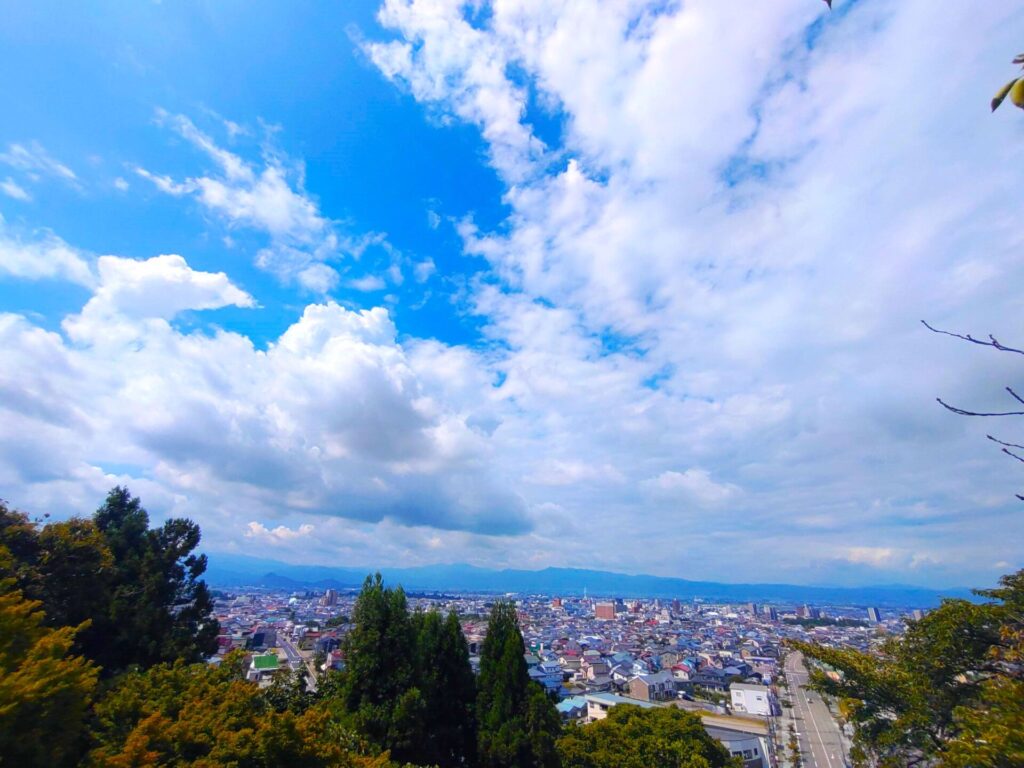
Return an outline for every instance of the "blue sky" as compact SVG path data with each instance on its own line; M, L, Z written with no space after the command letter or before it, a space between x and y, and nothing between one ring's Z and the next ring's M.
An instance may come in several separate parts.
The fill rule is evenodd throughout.
M1024 344L1019 309L1022 118L1011 106L987 115L988 93L1009 77L1023 6L954 4L940 18L925 1L839 3L831 16L820 2L557 3L390 0L384 3L268 3L8 4L0 34L0 370L0 495L29 512L88 513L112 484L128 483L156 517L187 514L202 523L207 549L349 566L463 561L492 566L570 565L723 580L949 585L989 583L1024 559L1017 467L984 439L994 429L1015 443L1014 425L977 424L941 410L935 396L975 408L1001 407L1021 368L1012 357L929 334L917 321Z

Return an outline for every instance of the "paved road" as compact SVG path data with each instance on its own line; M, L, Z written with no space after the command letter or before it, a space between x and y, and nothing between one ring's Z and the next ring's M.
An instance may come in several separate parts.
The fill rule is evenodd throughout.
M307 680L307 684L310 690L316 692L316 683L317 677L314 663L312 659L304 658L300 652L294 645L289 638L281 635L279 644L284 650L288 660L289 665L292 670L296 670L301 666L305 666L308 674Z
M839 727L818 694L808 691L804 688L809 676L804 665L802 654L795 652L788 655L785 666L794 712L798 719L796 724L800 737L800 750L807 768L844 768L845 764Z

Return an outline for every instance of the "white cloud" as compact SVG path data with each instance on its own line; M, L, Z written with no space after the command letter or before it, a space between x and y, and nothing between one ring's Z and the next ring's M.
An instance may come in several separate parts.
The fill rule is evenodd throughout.
M315 529L312 524L303 524L294 529L281 525L271 529L258 522L254 521L248 524L244 537L275 545L301 538L308 538L313 534Z
M413 265L413 271L415 280L419 283L425 283L436 271L436 265L432 259L428 258Z
M97 261L98 283L94 293L80 314L65 319L64 327L75 340L95 342L107 341L111 332L139 320L154 319L168 320L187 310L207 310L228 306L253 307L255 302L251 296L231 283L224 273L211 273L192 270L180 255L161 255L145 260L134 260L102 255Z
M177 197L191 196L231 228L246 228L267 234L271 242L257 256L257 265L272 272L286 282L296 282L308 290L324 293L337 286L338 278L324 262L340 258L343 253L366 246L338 238L333 223L322 215L317 204L304 190L304 171L300 164L291 163L280 153L265 144L261 168L219 145L186 117L157 110L158 123L168 126L214 162L217 172L189 177L180 181L141 167L135 167L136 174L152 183L160 192Z
M348 280L347 285L355 290L367 292L383 290L386 286L386 282L378 275L366 275L362 277Z
M128 190L130 186L128 181L122 177L116 177L113 182L113 186L119 191L124 192Z
M877 0L830 15L810 0L574 3L503 0L488 8L455 0L388 0L381 9L379 40L363 47L383 75L423 103L432 121L476 126L504 188L505 219L492 228L474 224L472 212L453 212L466 254L486 258L489 269L462 282L458 299L479 320L483 339L474 349L405 336L382 307L358 313L332 303L313 304L269 345L213 328L185 333L195 317L176 312L251 302L226 276L196 274L181 263L113 263L89 305L64 324L73 341L11 314L0 317L0 483L15 500L91 503L123 476L162 509L200 514L207 540L255 546L274 531L310 558L366 563L464 560L487 565L566 564L732 580L986 582L994 563L1021 562L1024 531L1012 461L985 446L985 426L941 411L934 396L980 409L998 405L1019 374L1019 359L929 334L918 319L1020 345L1018 192L1024 182L1024 153L1014 112L987 113L985 101L1008 66L990 52L1013 49L1024 15L1010 4L953 5L940 14L926 0ZM405 258L378 233L345 238L306 189L302 166L266 144L259 160L225 149L185 118L160 112L158 121L181 136L209 167L180 179L140 170L159 191L197 204L239 242L255 231L258 266L318 294L367 274L380 286L428 279L433 267ZM7 259L9 274L63 274L73 269L34 254ZM722 558L753 547L771 558ZM316 535L287 538L308 524Z
M247 514L337 516L372 524L387 520L407 525L495 534L522 533L531 527L523 503L491 462L488 445L471 425L475 404L437 399L433 385L422 383L418 363L396 339L396 329L384 308L354 313L334 303L308 305L302 316L265 350L256 349L247 337L227 332L180 332L170 322L184 311L253 305L253 299L222 274L193 271L180 256L159 256L141 262L108 256L100 258L98 288L81 312L63 322L71 342L12 314L0 315L0 416L20 437L14 442L0 441L0 481L18 499L40 499L58 492L57 478L72 478L94 490L112 480L101 468L109 463L145 468L136 479L156 499L177 499L182 509L199 509L212 539L227 536L240 508ZM288 538L276 528L266 536Z
M880 567L892 564L895 556L894 549L887 547L874 547L859 546L847 548L843 557L851 563L864 564L876 567Z
M9 166L23 173L31 180L38 181L45 176L56 178L74 186L78 186L78 177L69 167L53 158L38 142L34 141L27 144L15 143L9 144L6 151L0 152L0 162Z
M366 44L364 50L385 76L408 87L417 99L432 104L441 104L460 118L479 127L490 148L492 163L510 181L521 181L529 174L531 165L545 154L545 146L522 122L525 110L526 93L505 76L511 62L503 45L491 35L471 25L465 16L466 6L456 2L386 0L378 13L380 24L401 33L406 40Z
M14 232L0 216L0 273L23 279L62 279L88 286L92 284L94 279L88 262L85 256L51 233L32 233L26 237Z
M527 478L530 482L543 486L569 486L584 483L622 483L625 479L621 473L613 466L608 464L594 465L578 460L554 460L546 461Z
M670 470L648 480L643 483L644 488L654 496L692 501L705 505L714 505L726 502L736 497L740 491L735 485L713 481L708 471L700 468L691 468L681 472Z
M984 446L982 429L935 407L937 393L983 408L1019 373L1015 360L931 336L916 323L923 316L959 330L1022 339L1012 287L1024 279L1014 193L1024 181L1013 113L987 115L985 96L1006 72L982 52L1013 45L1011 29L1023 20L1020 9L992 5L937 14L927 1L863 3L824 19L825 7L801 0L764 4L702 0L679 4L500 1L478 16L476 6L438 0L387 0L379 20L392 39L363 46L384 76L412 93L436 117L476 125L488 146L490 163L506 182L507 220L484 232L467 216L458 227L468 253L486 257L494 272L473 285L469 300L501 354L491 361L504 409L493 440L503 463L518 469L530 504L554 503L603 531L633 520L666 530L674 523L671 495L714 507L700 522L715 542L705 546L687 531L688 576L759 577L726 569L711 555L724 543L744 547L751 536L770 537L781 562L807 563L807 554L844 552L843 562L870 568L885 548L862 546L868 530L893 540L889 570L914 580L959 580L970 567L952 552L984 552L987 541L1000 540L1004 562L1020 559L1020 547L1007 544L1006 525L1024 534L1013 508L1013 468ZM575 455L587 467L614 466L627 480L618 492L595 492L588 477L557 485L535 469ZM529 122L542 109L562 127L559 146L543 146ZM981 525L969 511L980 491L1004 493ZM677 573L671 544L643 557L653 567ZM630 567L629 545L597 557ZM591 538L575 552L589 564L602 547ZM796 564L788 578L830 578ZM920 87L946 71L942 90ZM571 543L559 551L563 561L575 556Z
M25 202L31 201L31 196L24 188L18 185L12 178L8 177L4 180L0 180L0 192L13 199Z

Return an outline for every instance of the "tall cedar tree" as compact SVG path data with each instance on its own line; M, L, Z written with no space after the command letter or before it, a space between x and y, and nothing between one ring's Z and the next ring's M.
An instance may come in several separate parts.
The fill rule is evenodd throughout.
M530 680L524 656L525 648L513 604L503 601L494 604L490 614L487 635L481 651L481 662L477 701L479 763L486 768L552 768L559 765L555 742L561 730L560 716L540 685Z
M404 591L400 588L384 588L380 573L366 578L353 610L353 630L347 635L344 645L346 668L341 685L341 702L352 720L352 725L375 746L389 750L397 760L415 760L423 739L424 705L422 695L414 683L415 640Z
M417 686L422 693L424 705L424 739L417 757L417 762L446 768L476 764L475 681L469 661L468 646L456 614L451 611L445 620L437 611L413 614L413 624L416 634L417 660Z

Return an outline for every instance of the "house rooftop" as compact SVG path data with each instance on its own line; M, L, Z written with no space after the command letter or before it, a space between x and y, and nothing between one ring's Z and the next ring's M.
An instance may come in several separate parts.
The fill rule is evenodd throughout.
M659 708L658 704L636 699L633 699L615 694L607 693L587 693L584 698L589 702L593 702L610 706L625 704L636 706L647 709L652 708Z
M252 661L253 669L261 671L278 669L279 664L279 660L276 654L270 653L253 656Z

